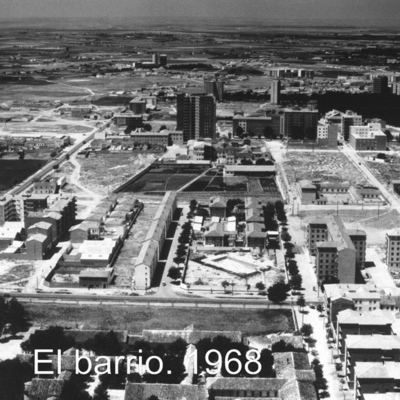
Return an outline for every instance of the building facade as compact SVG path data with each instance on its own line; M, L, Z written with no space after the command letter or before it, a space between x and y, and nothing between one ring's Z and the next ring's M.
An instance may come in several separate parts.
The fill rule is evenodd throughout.
M177 130L183 130L183 137L185 144L188 140L202 138L207 138L216 139L216 102L213 95L199 95L179 94L177 98Z

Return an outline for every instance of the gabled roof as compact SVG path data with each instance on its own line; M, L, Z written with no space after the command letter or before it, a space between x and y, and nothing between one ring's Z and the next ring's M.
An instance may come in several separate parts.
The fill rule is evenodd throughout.
M384 350L391 350L395 349L400 350L400 337L393 335L384 335L376 334L374 335L347 335L346 340L345 338L347 348L349 349Z
M208 231L206 231L205 236L208 237L224 237L224 227L223 223L217 222L219 223L211 223L208 228Z
M218 196L210 198L210 203L209 207L212 208L226 208L227 204L226 200L222 197L221 196Z
M356 362L355 368L355 372L358 379L378 380L387 379L391 379L400 380L400 363L392 361L385 361L385 363L377 362Z
M256 223L250 222L252 223L248 223L246 227L246 233L247 237L256 238L266 238L266 232L264 232L262 231L263 227L263 225Z
M209 384L209 389L218 390L261 390L278 391L284 386L287 381L285 379L269 378L240 378L237 377L233 378L217 378Z
M157 397L161 400L208 400L208 394L205 385L192 385L170 384L135 383L127 382L125 389L125 400L146 400L153 395Z
M376 310L368 312L360 313L354 310L349 309L341 311L337 314L337 319L340 325L346 324L369 325L374 325L378 326L387 325L391 325L395 319L392 313L388 311L380 310Z
M29 397L34 398L40 398L59 397L65 384L66 380L56 379L43 379L35 378L30 382L29 389Z
M157 251L158 251L159 243L153 240L146 240L142 245L141 249L135 263L135 267L141 264L148 266L152 265L154 257Z

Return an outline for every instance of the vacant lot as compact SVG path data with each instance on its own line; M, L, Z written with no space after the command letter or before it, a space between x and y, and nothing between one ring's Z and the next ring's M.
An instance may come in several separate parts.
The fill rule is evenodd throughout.
M348 159L346 156L338 152L301 152L289 151L286 156L286 160L282 163L288 178L291 183L306 179L321 179L322 181L337 182L342 182L349 181L351 185L367 182L363 176Z
M48 160L26 160L4 159L0 159L0 193L6 191L10 189L17 184L21 182L36 172L46 164Z
M110 154L100 154L96 157L82 158L77 159L81 165L80 178L82 185L101 195L105 195L118 187L122 184L127 181L154 161L155 156L152 154L112 153Z
M293 331L294 327L291 310L255 310L199 309L184 309L176 307L172 308L163 307L158 309L144 306L137 306L123 307L102 305L93 307L72 305L52 305L26 304L25 306L30 314L32 320L35 325L59 325L72 328L79 327L86 329L128 329L130 333L140 334L143 329L182 329L191 324L197 329L218 331L231 330L240 330L244 334L265 334L283 331Z
M359 155L363 157L366 161L367 166L373 175L382 183L386 184L394 180L399 179L400 175L400 157L396 155L393 158L393 162L389 163L376 161L373 160L373 156L377 156L371 154L359 153Z

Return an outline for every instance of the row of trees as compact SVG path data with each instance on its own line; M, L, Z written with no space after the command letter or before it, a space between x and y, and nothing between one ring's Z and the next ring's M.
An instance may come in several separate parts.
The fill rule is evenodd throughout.
M263 210L264 214L264 221L267 232L268 230L274 231L278 230L278 225L277 220L282 223L286 223L286 214L282 200L277 200L275 203L269 202L266 205Z

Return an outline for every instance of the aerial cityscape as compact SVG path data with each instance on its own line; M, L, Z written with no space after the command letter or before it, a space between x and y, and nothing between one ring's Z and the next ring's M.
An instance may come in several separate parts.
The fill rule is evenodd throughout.
M400 14L400 4L389 0L380 9L369 0L353 20L352 15L359 0L321 2L318 11L315 1L256 0L247 5L237 0L209 0L194 2L148 0L105 2L97 0L28 4L5 2L0 22L0 400L320 400L400 400L400 34L395 16Z

